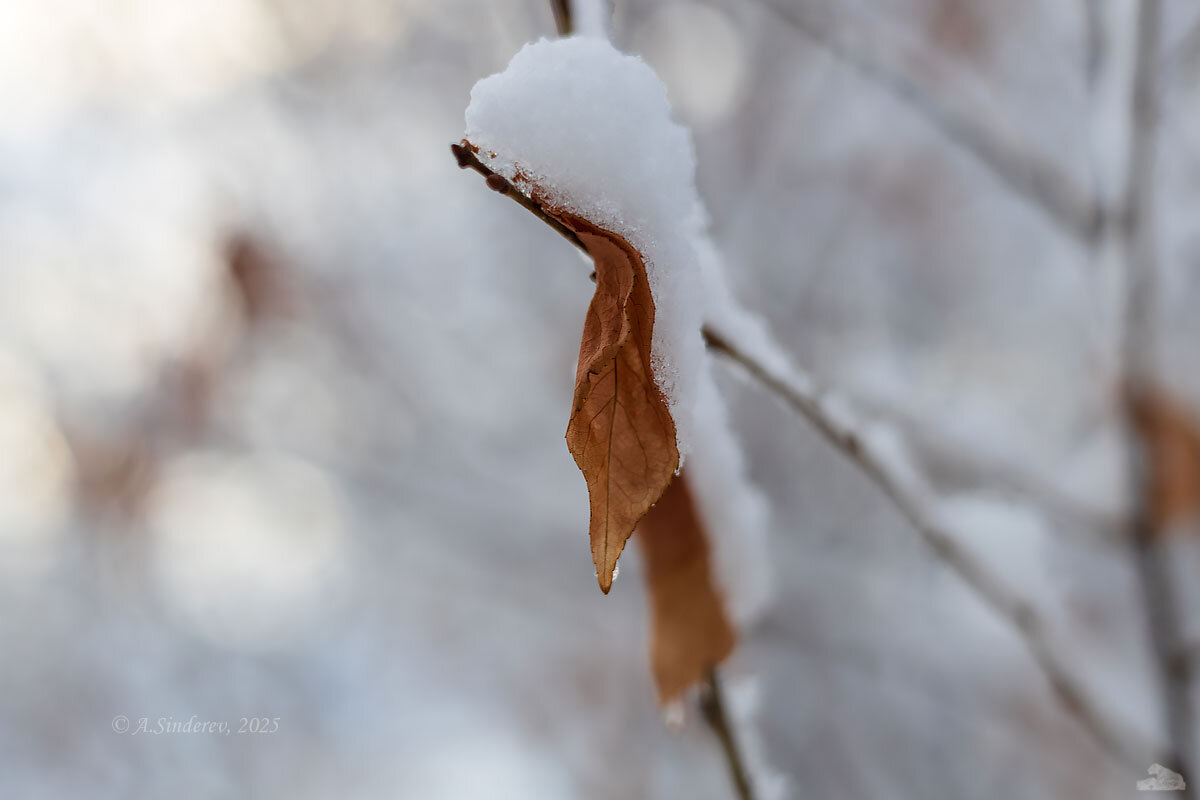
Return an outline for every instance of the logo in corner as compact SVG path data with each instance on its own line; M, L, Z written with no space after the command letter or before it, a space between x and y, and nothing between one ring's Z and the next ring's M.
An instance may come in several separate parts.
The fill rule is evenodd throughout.
M1159 764L1155 763L1147 771L1152 777L1137 781L1136 788L1140 791L1171 791L1182 790L1187 787L1182 775Z

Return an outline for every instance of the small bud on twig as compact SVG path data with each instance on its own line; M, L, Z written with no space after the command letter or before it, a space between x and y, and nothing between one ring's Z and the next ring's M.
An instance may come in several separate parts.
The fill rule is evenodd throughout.
M503 176L492 172L486 179L486 183L489 188L501 194L507 194L512 187L508 180Z

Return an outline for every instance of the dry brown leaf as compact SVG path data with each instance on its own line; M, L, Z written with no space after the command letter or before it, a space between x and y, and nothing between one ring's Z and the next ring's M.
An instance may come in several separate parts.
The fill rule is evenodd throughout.
M650 365L655 309L644 262L637 250L622 238L569 213L550 213L578 236L594 260L596 289L586 316L579 355L572 412L566 434L568 446L587 482L590 502L590 536L593 558L601 591L608 593L617 561L636 524L664 492L679 464L675 425Z
M640 523L636 538L643 553L651 612L651 665L660 701L665 704L680 697L685 690L699 682L732 651L735 641L733 628L725 613L721 596L714 584L709 546L695 506L685 468Z
M1200 519L1200 433L1192 416L1163 393L1140 393L1132 398L1132 417L1142 438L1145 449L1147 474L1147 513L1152 535L1160 535L1174 528L1176 523L1189 519Z

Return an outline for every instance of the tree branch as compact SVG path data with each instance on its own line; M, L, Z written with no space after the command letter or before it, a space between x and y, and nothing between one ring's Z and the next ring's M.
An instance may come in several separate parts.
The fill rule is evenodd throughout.
M571 7L571 0L550 0L551 8L554 16L556 28L559 36L567 36L571 35L573 31Z
M1128 107L1129 135L1122 207L1113 236L1118 240L1125 262L1126 298L1121 358L1130 402L1127 429L1131 479L1136 506L1131 528L1148 627L1158 660L1164 712L1171 752L1163 758L1186 777L1185 797L1196 798L1195 781L1200 764L1194 727L1195 715L1191 693L1191 670L1184 637L1185 624L1171 564L1173 556L1169 531L1159 529L1151 505L1151 457L1155 454L1144 427L1138 425L1137 408L1151 403L1158 392L1155 377L1158 266L1154 200L1159 110L1157 96L1161 71L1162 8L1160 0L1141 0L1137 6L1132 91Z
M464 139L461 144L451 144L450 148L460 168L473 170L484 176L488 187L501 194L509 197L532 213L579 249L586 254L587 248L574 232L544 211L541 203L518 190L509 180L490 169L479 159L471 144Z
M700 697L700 706L705 719L716 735L722 747L739 800L755 800L748 771L736 738L734 725L728 712L723 683L717 670L714 669L709 673L706 686Z
M835 447L859 467L890 500L930 548L988 608L1009 623L1047 679L1064 708L1109 755L1138 770L1151 750L1111 719L1074 676L1035 607L978 564L952 534L943 527L918 476L908 472L876 438L862 433L866 428L840 409L834 410L829 395L816 389L805 375L770 368L707 328L704 334L709 347L741 365L752 376L812 424Z
M1085 244L1094 241L1102 225L1098 207L1084 190L1059 167L1003 133L1007 127L999 118L990 118L975 104L967 103L966 92L946 85L952 71L933 63L917 50L863 40L864 25L836 25L830 12L814 8L803 0L785 4L779 0L758 0L763 7L871 83L883 89L927 121L948 140L960 147L992 172L1000 183L1050 218L1062 230ZM881 51L891 53L887 60L874 54Z
M1140 772L1152 750L1107 715L1067 667L1067 659L1055 648L1048 629L1035 608L975 562L965 548L941 525L928 493L918 476L881 447L875 437L861 435L862 425L831 403L827 394L817 390L809 379L781 358L758 359L711 325L704 325L702 332L708 348L741 365L753 378L805 418L835 448L857 465L885 494L935 554L997 615L1008 622L1046 677L1064 709L1111 756ZM489 187L521 204L586 253L586 248L575 235L547 214L535 198L530 198L481 162L464 140L463 144L450 146L461 168L471 168L487 177Z

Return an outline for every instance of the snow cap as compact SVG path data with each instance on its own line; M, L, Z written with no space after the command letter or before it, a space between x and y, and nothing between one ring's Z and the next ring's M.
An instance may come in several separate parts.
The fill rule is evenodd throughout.
M527 192L534 184L549 205L576 214L624 238L643 255L655 307L651 367L675 422L681 459L690 450L697 377L704 366L701 334L702 299L695 243L698 223L694 149L688 131L671 118L666 88L642 59L618 52L608 41L592 36L530 42L514 56L506 70L476 83L466 115L466 138L479 149L480 160Z

